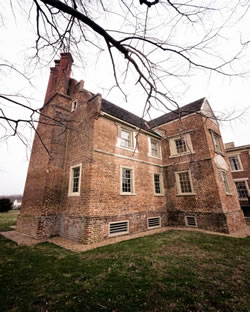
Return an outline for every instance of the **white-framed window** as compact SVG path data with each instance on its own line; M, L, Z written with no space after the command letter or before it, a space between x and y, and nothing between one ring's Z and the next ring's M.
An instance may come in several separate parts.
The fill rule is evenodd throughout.
M221 171L221 176L224 186L226 194L231 194L231 191L229 186L228 175L226 171L222 170Z
M242 199L248 199L248 196L250 196L250 192L248 186L247 180L235 180L234 183L235 183L238 195L239 198Z
M109 236L115 236L127 234L129 233L129 221L127 220L123 220L125 221L110 222L109 225Z
M223 152L221 142L221 137L217 134L215 132L211 131L213 140L214 146L215 151L221 153Z
M157 140L150 137L148 137L149 151L148 156L154 157L157 158L161 158L161 152L160 141Z
M80 194L81 178L81 174L82 164L78 164L70 167L69 187L68 195L71 196L79 196Z
M177 194L180 195L195 195L193 188L192 180L191 178L191 174L189 170L185 170L187 171L183 171L175 172L177 187Z
M153 177L154 185L154 195L158 196L162 196L163 194L163 183L162 174L158 173L154 173Z
M240 171L242 170L242 166L239 155L235 155L233 156L229 156L229 160L231 169L231 171Z
M73 100L71 104L71 112L75 111L77 108L78 103L77 100Z
M177 138L179 139L175 139L176 150L178 154L187 152L186 142L185 142L184 138Z
M120 194L123 195L135 195L135 190L134 173L134 169L129 167L121 166L120 169Z
M185 133L187 134L183 134L180 136L176 136L169 139L170 152L170 156L168 157L176 157L192 153L194 153L192 144L191 137L189 133Z
M130 128L125 126L119 125L118 126L118 134L116 146L117 147L127 150L132 150L136 152L138 152L136 149L136 132L134 131Z
M129 148L133 148L133 132L123 128L121 128L120 142L120 146L122 147Z
M161 227L161 217L159 216L155 217L151 217L147 218L147 225L148 229L158 228Z

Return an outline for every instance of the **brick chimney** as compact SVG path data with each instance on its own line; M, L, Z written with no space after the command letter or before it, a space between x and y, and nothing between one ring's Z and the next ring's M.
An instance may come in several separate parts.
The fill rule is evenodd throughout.
M44 103L45 106L46 104L51 97L52 96L57 92L67 95L68 94L68 90L71 71L71 69L73 61L72 55L69 53L61 53L61 57L60 60L55 60L55 67L51 68L50 71L50 75Z

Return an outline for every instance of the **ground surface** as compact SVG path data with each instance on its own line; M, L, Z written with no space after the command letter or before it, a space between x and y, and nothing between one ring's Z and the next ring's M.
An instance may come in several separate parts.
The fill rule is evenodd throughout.
M0 235L0 299L1 311L131 311L249 311L250 303L250 237L244 238L236 238L206 234L201 232L181 231L172 230L167 232L130 240L80 253L74 253L56 246L49 243L42 243L32 246L20 246ZM10 229L7 225L15 225L16 214L0 214L0 231L5 231Z

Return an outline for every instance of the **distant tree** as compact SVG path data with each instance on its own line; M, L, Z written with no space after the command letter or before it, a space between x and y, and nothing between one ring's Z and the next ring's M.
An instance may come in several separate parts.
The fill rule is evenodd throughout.
M12 203L10 199L8 198L4 198L0 199L0 212L7 212L12 209Z

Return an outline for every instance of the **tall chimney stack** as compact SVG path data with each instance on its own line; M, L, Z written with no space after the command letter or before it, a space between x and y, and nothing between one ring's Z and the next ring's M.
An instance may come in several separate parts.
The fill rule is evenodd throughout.
M71 53L61 53L61 57L60 60L55 60L55 67L51 68L50 71L50 75L48 85L44 102L44 105L46 105L48 101L56 92L61 93L67 95L68 93L68 89L71 71L73 60Z

